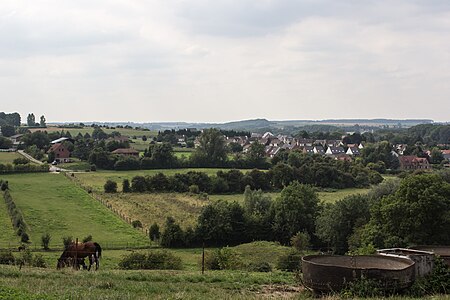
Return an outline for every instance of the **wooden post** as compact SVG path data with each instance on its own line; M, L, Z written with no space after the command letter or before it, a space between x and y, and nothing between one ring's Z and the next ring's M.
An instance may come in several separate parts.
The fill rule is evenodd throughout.
M205 244L203 240L202 247L202 275L204 274L205 266Z
M78 238L76 238L75 251L75 257L74 268L78 269L78 254L77 256L78 252L77 254L78 250L77 252L78 248Z

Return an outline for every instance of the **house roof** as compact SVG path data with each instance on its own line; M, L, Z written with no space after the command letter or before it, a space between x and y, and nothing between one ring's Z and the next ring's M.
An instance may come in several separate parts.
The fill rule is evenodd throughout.
M66 149L63 144L59 143L55 144L53 144L50 148L47 153L54 152L55 152L62 147L64 149Z
M111 152L114 154L139 154L139 151L136 150L131 148L119 148Z
M425 158L421 158L416 156L411 155L409 156L399 156L399 159L400 163L405 164L412 164L416 163L421 164L427 164L428 162L429 161Z
M51 144L63 143L62 142L67 140L72 141L73 141L73 139L66 137L61 137L61 138L51 141Z

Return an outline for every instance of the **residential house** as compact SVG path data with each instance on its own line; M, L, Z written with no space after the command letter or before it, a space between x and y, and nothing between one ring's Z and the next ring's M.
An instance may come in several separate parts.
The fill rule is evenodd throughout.
M360 154L359 148L357 147L349 147L347 150L346 154L355 156L359 156Z
M345 151L343 147L339 146L329 146L326 151L325 154L330 155L334 155L345 154Z
M70 160L70 152L66 146L62 143L56 143L58 144L53 144L50 148L47 153L49 153L53 152L55 155L55 161L58 162L69 162Z
M405 170L430 169L431 167L427 159L426 158L422 158L415 156L411 155L409 156L399 156L400 168L400 169Z
M325 153L325 151L323 147L321 146L317 146L317 145L313 147L313 151L315 154L324 155Z
M21 144L21 140L24 135L22 134L18 134L14 135L8 138L12 141L14 147L16 147L20 145Z
M450 161L450 150L441 150L441 152L445 160L446 159L448 161Z
M305 154L314 154L314 147L312 146L304 146L303 149L303 151L301 151Z
M117 154L127 156L139 157L139 151L136 150L131 148L119 148L115 150L110 153Z
M309 146L313 146L314 140L310 139L298 139L297 141L297 145L301 147Z
M352 157L350 155L343 153L338 153L340 154L334 154L329 156L332 157L336 160L345 161L351 162L352 161Z

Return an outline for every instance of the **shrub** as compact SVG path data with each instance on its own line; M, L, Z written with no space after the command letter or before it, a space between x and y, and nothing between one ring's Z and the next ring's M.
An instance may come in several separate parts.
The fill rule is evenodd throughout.
M293 272L295 271L299 271L301 268L301 254L297 251L293 249L290 252L279 257L277 263L277 268L283 271Z
M132 224L133 228L141 228L143 227L141 221L137 220L133 220L135 221L132 221L131 226Z
M46 261L45 260L41 254L35 254L35 256L33 257L31 265L34 267L45 268L47 267Z
M239 253L232 249L227 247L224 247L213 252L209 252L205 253L205 268L212 270L233 270L242 269L244 265L241 258Z
M272 269L271 265L267 262L259 262L255 263L251 263L248 267L248 270L254 272L271 272L272 270Z
M306 232L299 232L291 238L291 244L298 252L303 251L310 247L310 235Z
M29 241L29 237L27 233L25 232L24 231L21 235L21 242L26 243L30 242Z
M165 250L158 250L154 251L150 251L146 253L134 252L122 258L122 259L119 263L119 267L122 269L134 270L141 269L147 269L162 270L166 269L173 270L178 270L182 269L182 262L180 258Z
M160 236L160 231L159 226L155 223L151 225L149 229L149 237L151 241L155 241L159 240Z
M192 185L190 186L189 187L189 193L195 194L199 194L200 193L200 189L199 189L198 185Z
M87 235L89 236L84 237L82 241L84 243L92 241L93 237L92 239L92 235Z
M49 250L49 244L51 239L51 235L48 233L47 233L41 236L41 243L44 250Z
M131 190L130 183L128 179L124 179L122 185L122 191L123 193L127 193L131 192Z
M22 251L20 256L16 259L16 263L20 265L32 265L33 257L33 256L30 250L28 249L24 249L26 250Z
M0 264L4 264L11 265L15 263L15 258L11 250L4 250L0 251Z
M62 237L63 245L64 245L64 249L67 249L69 246L73 241L73 240L72 236L65 236L67 237Z
M96 165L95 164L91 164L93 165L90 165L90 171L96 171L97 169Z
M345 288L341 291L341 295L346 298L361 298L384 297L386 293L385 289L383 288L383 284L379 281L374 280L365 278L361 278L361 279L354 281L348 283Z
M13 160L13 164L16 165L21 165L28 164L29 162L29 160L25 158L19 157L21 158L17 158Z
M182 229L181 228L172 217L167 217L166 222L165 230L163 232L161 236L161 246L169 248L174 247L180 247L184 246L184 233Z
M117 191L117 183L111 180L107 180L105 184L104 185L104 189L105 193L116 193Z

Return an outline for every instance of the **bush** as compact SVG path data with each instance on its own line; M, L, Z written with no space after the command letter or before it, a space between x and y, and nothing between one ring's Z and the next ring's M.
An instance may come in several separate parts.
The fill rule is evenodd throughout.
M90 242L91 242L93 238L92 239L92 235L87 235L89 236L84 237L82 241L83 243Z
M13 164L16 165L21 165L28 164L29 162L29 160L25 158L21 157L19 158L17 158L13 160Z
M29 237L27 233L25 232L24 231L21 235L21 242L26 243L30 242L29 241Z
M4 250L0 251L0 264L4 264L11 265L15 263L15 258L11 250Z
M141 228L143 227L141 221L137 220L133 220L135 221L132 221L131 226L132 224L133 228Z
M117 183L111 180L107 180L105 184L104 185L104 189L105 193L116 193L117 191Z
M248 270L254 272L271 272L272 270L272 269L271 265L267 262L259 262L255 263L251 263L248 267Z
M299 232L291 238L291 244L298 252L303 251L309 248L310 246L310 235L306 232Z
M149 237L151 241L155 241L159 240L160 236L160 233L159 226L155 223L151 225L149 229Z
M277 263L277 267L279 270L291 272L298 271L301 269L301 258L302 258L301 254L297 251L293 249L288 253L279 257Z
M157 250L155 251L150 251L146 253L134 252L122 258L123 259L119 262L119 266L121 269L134 270L142 269L165 270L178 270L182 269L182 262L180 258L165 250Z
M362 278L361 279L354 281L348 283L345 288L341 291L341 295L346 298L375 298L382 297L386 296L386 291L383 287L383 284L379 281L374 280L370 279Z
M41 236L41 243L44 250L49 250L49 244L51 239L51 235L48 233L47 233Z
M128 179L124 179L122 185L122 191L123 193L127 193L131 192L131 190L130 183Z
M45 268L47 267L46 261L45 260L41 254L35 254L35 256L33 257L31 265L34 267Z
M93 165L90 165L90 171L96 171L97 169L96 165L95 164L91 164Z
M239 253L232 249L227 247L216 250L216 251L212 252L205 252L205 268L212 270L233 270L242 269L244 265L240 256Z
M72 236L65 236L67 237L62 237L63 245L64 245L64 249L67 249L69 246L73 241L73 240Z
M189 187L189 193L195 194L199 194L200 193L200 189L199 189L198 185L192 185L190 186Z

